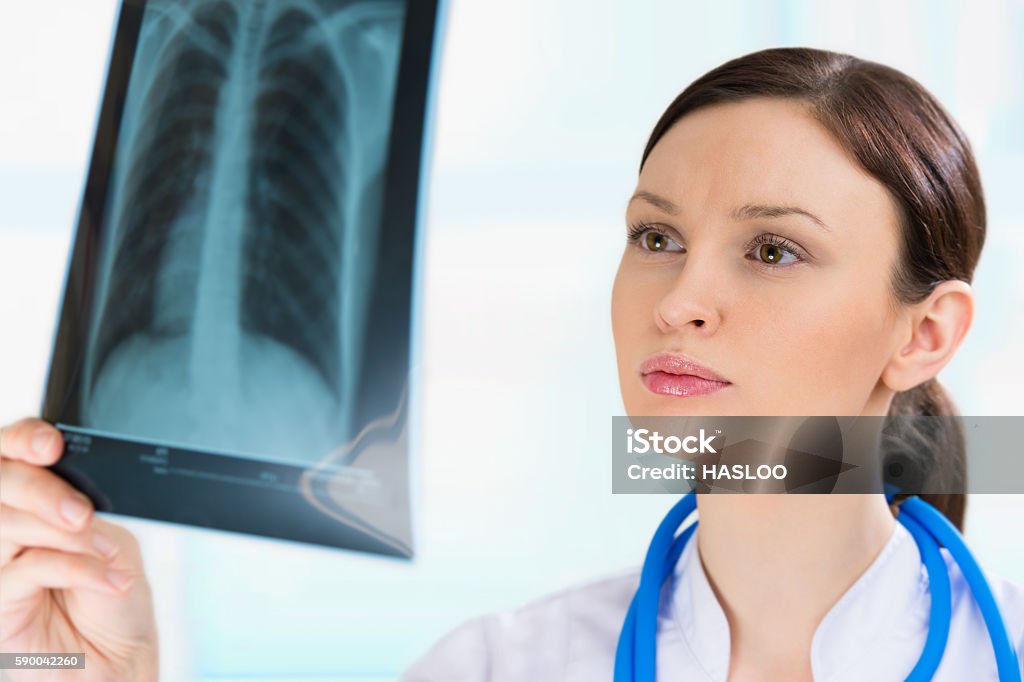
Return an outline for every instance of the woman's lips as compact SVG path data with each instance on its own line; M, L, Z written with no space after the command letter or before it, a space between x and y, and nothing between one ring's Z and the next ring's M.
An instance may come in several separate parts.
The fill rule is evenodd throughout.
M648 390L656 394L679 397L685 397L705 395L716 392L730 385L729 383L710 380L692 375L679 375L661 371L654 371L643 376L643 381Z
M659 353L648 358L641 364L640 371L645 386L653 393L678 397L686 397L710 394L729 386L730 382L712 370L681 354Z

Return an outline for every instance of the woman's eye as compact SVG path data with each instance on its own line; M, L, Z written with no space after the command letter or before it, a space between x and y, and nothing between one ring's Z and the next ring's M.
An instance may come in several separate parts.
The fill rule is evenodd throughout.
M654 230L648 229L641 235L639 240L644 250L652 252L680 252L684 249L667 235L661 232Z
M761 244L758 249L758 258L764 263L774 265L780 264L786 262L786 256L789 255L795 260L795 255L776 245L772 244Z
M754 258L761 264L774 266L779 265L788 265L802 260L801 256L794 250L774 241L764 241L755 245Z

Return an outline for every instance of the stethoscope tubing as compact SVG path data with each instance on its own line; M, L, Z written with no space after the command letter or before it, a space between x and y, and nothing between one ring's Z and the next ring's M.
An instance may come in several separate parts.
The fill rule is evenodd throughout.
M915 540L928 576L931 601L928 634L920 657L906 681L919 682L932 679L940 664L948 641L951 621L951 588L948 571L939 545L945 546L960 568L981 612L993 645L1000 682L1022 682L1015 651L991 588L959 532L940 512L919 497L910 497L902 502L897 518ZM669 511L659 525L649 546L641 574L639 586L627 611L617 644L614 671L614 682L653 682L656 677L656 637L661 591L664 582L674 571L680 555L698 525L697 520L675 536L676 531L696 509L696 494L692 492L683 496Z
M899 518L907 515L926 529L936 545L940 544L948 550L960 569L978 605L993 645L997 665L998 679L1002 682L1021 682L1021 673L1016 652L991 588L979 564L967 546L960 532L941 512L916 495L901 502Z

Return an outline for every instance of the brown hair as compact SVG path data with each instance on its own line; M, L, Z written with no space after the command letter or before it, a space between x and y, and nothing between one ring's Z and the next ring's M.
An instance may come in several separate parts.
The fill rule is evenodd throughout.
M905 305L920 302L942 281L954 279L970 282L984 241L986 216L980 176L967 138L944 108L921 84L893 68L840 53L806 48L775 48L752 53L720 65L689 85L669 106L655 126L644 151L640 167L666 131L684 115L704 106L763 97L789 98L807 102L814 115L863 168L886 187L897 204L902 236L898 263L891 277L894 300ZM906 420L890 420L903 426L886 434L886 447L916 461L925 470L938 471L943 481L959 481L958 491L966 480L964 436L956 419L928 420L929 428L908 426ZM894 396L888 415L954 416L959 413L935 378ZM962 530L966 503L965 494L922 495Z

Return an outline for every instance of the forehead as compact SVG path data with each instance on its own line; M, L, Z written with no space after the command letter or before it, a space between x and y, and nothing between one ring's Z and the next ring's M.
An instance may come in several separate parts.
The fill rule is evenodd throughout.
M730 211L736 206L751 203L797 205L818 215L829 225L868 220L895 221L897 212L888 191L847 153L831 133L814 117L807 103L795 100L762 98L707 106L683 116L661 138L650 153L641 173L638 188L667 197L687 210Z

